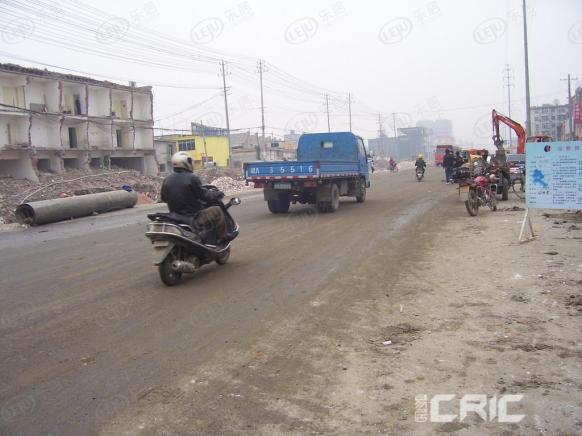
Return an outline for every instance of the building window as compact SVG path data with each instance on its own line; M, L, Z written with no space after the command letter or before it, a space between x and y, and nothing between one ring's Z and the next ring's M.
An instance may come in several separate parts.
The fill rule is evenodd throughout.
M72 148L77 148L77 131L75 127L69 127L68 129L69 143L69 147Z
M121 129L116 129L116 141L117 147L123 147L123 133Z
M184 140L182 141L178 141L178 151L188 151L195 150L195 141L193 140Z

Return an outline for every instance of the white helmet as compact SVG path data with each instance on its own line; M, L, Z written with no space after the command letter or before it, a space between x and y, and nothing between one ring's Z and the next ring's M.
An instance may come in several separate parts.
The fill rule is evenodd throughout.
M172 156L171 161L173 168L179 168L184 169L189 172L193 172L193 161L191 156L187 153L183 151L179 151Z

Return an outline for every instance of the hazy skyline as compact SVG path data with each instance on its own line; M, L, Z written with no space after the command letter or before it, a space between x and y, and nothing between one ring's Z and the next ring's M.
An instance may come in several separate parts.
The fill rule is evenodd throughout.
M224 101L220 91L222 81L218 59L227 60L227 79L231 129L257 129L261 124L258 58L265 60L264 89L266 132L281 135L290 128L327 131L324 92L330 93L331 130L348 130L347 93L352 94L353 131L367 138L377 136L379 112L388 135L392 134L392 112L397 112L398 127L415 124L420 119L446 118L452 120L456 140L491 145L489 119L491 108L507 113L507 88L502 85L505 66L512 68L512 118L525 125L525 96L521 0L467 1L452 0L360 2L350 0L274 2L243 0L207 2L101 1L89 6L77 2L39 0L24 2L3 0L0 24L2 31L0 60L30 66L52 65L123 83L131 79L154 88L154 116L157 127L187 129L191 120L224 125ZM567 87L563 79L569 74L582 80L582 2L578 0L528 1L531 97L532 106L555 102L566 103ZM144 59L140 64L130 59L137 54Z

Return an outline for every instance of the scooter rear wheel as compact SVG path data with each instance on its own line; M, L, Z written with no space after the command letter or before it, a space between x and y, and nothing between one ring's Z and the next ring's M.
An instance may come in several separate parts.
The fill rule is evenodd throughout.
M177 259L177 253L173 250L159 266L159 274L162 281L166 286L173 286L177 284L180 280L182 276L182 272L174 270L172 266L173 262Z

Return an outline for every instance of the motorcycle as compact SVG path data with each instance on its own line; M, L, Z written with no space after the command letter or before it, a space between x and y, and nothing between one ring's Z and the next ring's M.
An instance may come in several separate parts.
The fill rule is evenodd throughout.
M239 235L239 227L228 211L230 207L242 203L239 197L233 197L226 204L220 199L205 206L219 206L223 211L226 218L229 231L226 243L217 244L214 229L200 228L194 224L192 218L174 213L156 213L147 215L152 222L147 224L147 230L145 234L151 241L154 251L154 265L158 267L161 280L166 286L173 286L179 283L184 273L193 273L201 267L214 261L220 265L226 264L229 259L231 250L231 241ZM208 189L218 190L213 185L204 185Z
M496 195L498 179L494 173L478 175L467 182L468 187L467 199L465 203L466 208L470 216L477 216L480 206L488 206L493 211L497 211L497 200Z
M416 178L419 183L422 179L423 179L425 170L421 167L417 167L416 170Z

